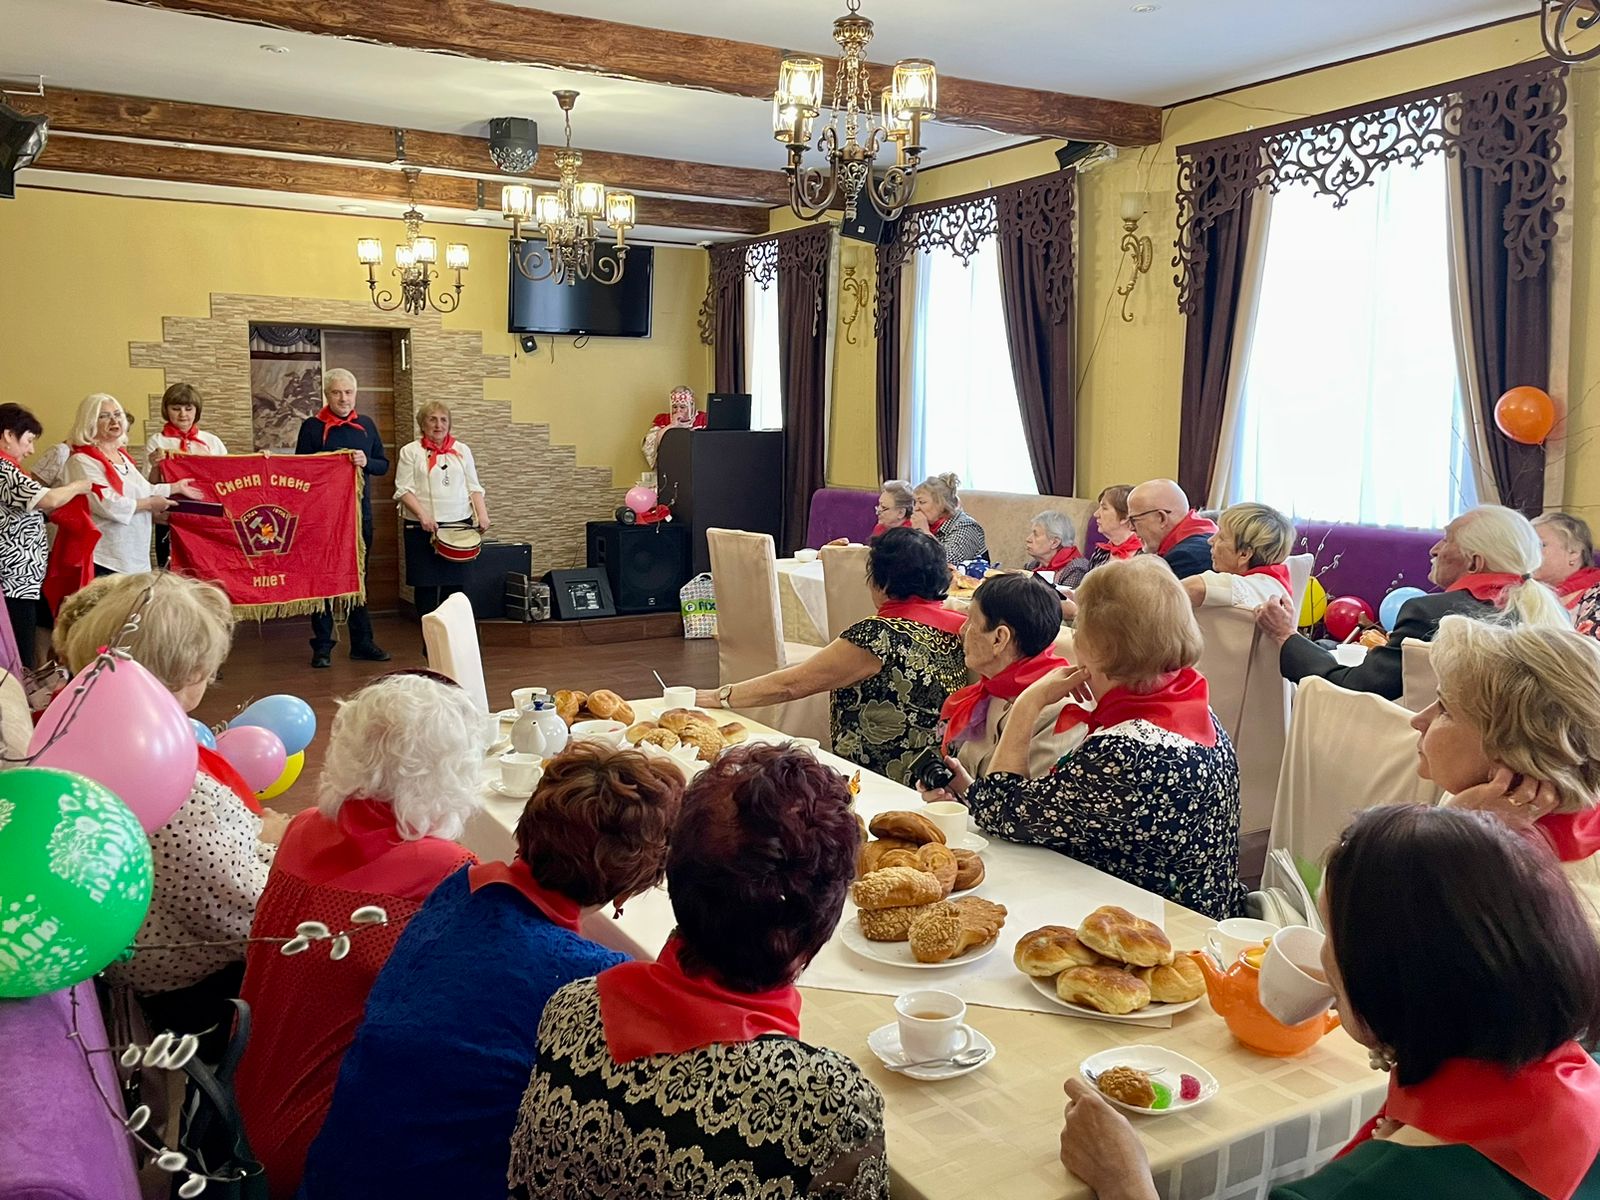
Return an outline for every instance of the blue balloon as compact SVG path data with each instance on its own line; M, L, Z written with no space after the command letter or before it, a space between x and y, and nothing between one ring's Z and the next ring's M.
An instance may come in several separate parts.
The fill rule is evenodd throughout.
M229 729L245 726L254 726L266 729L273 733L283 742L286 754L291 756L304 750L310 743L316 731L316 718L310 705L300 698L284 694L277 694L257 700L229 722Z
M1392 630L1398 618L1401 607L1408 601L1427 594L1421 589L1407 586L1393 589L1382 600L1379 610L1379 621L1386 630Z
M190 718L194 731L197 743L209 749L216 749L216 739L209 726L194 718Z

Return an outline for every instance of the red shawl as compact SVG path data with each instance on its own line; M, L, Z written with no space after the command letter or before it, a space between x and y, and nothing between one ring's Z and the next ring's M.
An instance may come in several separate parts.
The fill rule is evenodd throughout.
M178 453L206 453L207 449L205 444L199 436L199 430L197 424L186 430L181 429L169 421L164 424L160 436L176 439L179 443ZM190 441L194 443L198 450L192 451L188 449Z
M1253 567L1243 572L1245 576L1261 574L1269 576L1279 582L1287 593L1292 594L1288 565L1280 563Z
M20 461L14 456L0 449L0 458L16 467L20 470L21 466Z
M876 537L887 531L890 528L908 528L913 527L912 521L908 518L894 526L886 526L881 523L875 524L870 537Z
M1055 573L1062 569L1080 556L1080 552L1076 545L1060 547L1049 562L1032 566L1028 568L1037 574L1049 574L1053 580Z
M1446 588L1447 593L1464 589L1481 601L1503 607L1507 590L1528 580L1528 576L1509 573L1482 572L1464 574Z
M512 887L527 899L551 922L574 933L578 933L581 919L580 903L553 889L538 883L526 861L519 858L510 863L500 862L484 863L468 868L468 888L474 893L484 886L499 884Z
M671 427L680 428L687 427L680 425L673 425L670 413L658 413L651 424L657 428ZM686 426L696 429L704 429L707 424L707 414L697 411L693 420L692 426Z
M1092 711L1070 703L1063 708L1056 724L1056 732L1063 732L1077 724L1084 724L1089 733L1135 719L1141 719L1195 743L1208 747L1216 745L1216 735L1209 707L1208 685L1204 677L1191 666L1170 675L1155 691L1136 693L1117 685L1099 697Z
M332 429L342 426L362 428L357 411L353 408L349 414L343 417L337 416L326 404L314 415L323 425L322 441L325 446L328 436Z
M982 733L986 725L990 697L1013 701L1026 688L1052 670L1072 666L1068 661L1058 656L1052 645L1033 657L1016 660L994 676L980 678L978 682L957 690L948 697L941 710L941 717L947 724L942 746L947 750L951 742Z
M456 440L452 434L447 434L442 443L435 443L427 437L420 438L421 447L427 452L427 470L431 472L440 456L451 455L461 459L460 453L456 448Z
M71 445L71 453L84 456L100 463L107 478L107 485L119 496L125 492L118 470L112 459L95 445ZM125 450L119 448L117 452L131 468L137 466ZM98 496L103 496L106 487L94 484L93 491Z
M1575 1042L1568 1042L1542 1059L1513 1072L1494 1064L1464 1059L1449 1060L1424 1082L1404 1088L1391 1076L1387 1100L1377 1116L1363 1128L1341 1154L1370 1139L1377 1122L1386 1116L1449 1143L1469 1146L1548 1200L1569 1200L1593 1166L1600 1151L1600 1066Z
M886 618L898 618L912 621L953 634L959 634L966 619L966 614L945 608L940 601L913 598L915 599L886 601L878 610L877 615Z
M689 976L683 970L678 957L679 942L676 935L668 940L655 963L629 962L608 969L597 976L597 991L605 1040L613 1058L620 1065L655 1054L679 1054L711 1045L744 1043L772 1033L796 1039L799 1035L800 993L792 984L755 995L726 989L707 976Z
M49 513L46 518L57 526L57 535L50 551L41 593L52 613L58 613L63 600L88 585L94 578L94 551L102 535L92 518L86 495L78 495Z
M1141 540L1135 535L1131 535L1118 544L1107 541L1098 542L1096 548L1104 550L1114 559L1123 560L1129 559L1140 553L1143 548Z
M1581 567L1555 588L1563 604L1570 610L1575 610L1585 592L1600 584L1600 567Z
M1544 838L1562 862L1580 861L1600 852L1600 808L1592 808L1573 813L1550 813L1536 822L1534 827Z
M1199 516L1196 511L1191 509L1185 517L1166 534L1159 546L1158 553L1164 557L1181 542L1195 535L1213 536L1217 531L1217 526L1213 521Z
M223 756L213 749L200 744L198 748L199 758L199 770L233 792L250 811L258 814L262 812L262 805L241 775Z

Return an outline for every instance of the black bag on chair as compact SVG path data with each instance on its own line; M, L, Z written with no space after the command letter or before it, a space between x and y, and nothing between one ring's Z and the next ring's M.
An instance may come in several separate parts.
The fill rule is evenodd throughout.
M197 1170L211 1176L241 1176L230 1182L211 1182L202 1194L210 1200L267 1200L269 1193L265 1175L248 1142L234 1098L233 1082L237 1067L250 1038L251 1010L245 1001L234 999L237 1015L235 1030L224 1054L215 1070L195 1056L183 1069L187 1077L179 1146ZM173 1194L186 1176L181 1171L174 1177Z

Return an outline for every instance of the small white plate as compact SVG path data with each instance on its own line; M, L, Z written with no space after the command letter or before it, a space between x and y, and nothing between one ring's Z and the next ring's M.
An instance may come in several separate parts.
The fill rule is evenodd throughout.
M1189 1058L1165 1047L1150 1045L1130 1045L1098 1052L1080 1063L1080 1073L1094 1087L1094 1077L1116 1066L1126 1066L1151 1073L1152 1081L1167 1088L1171 1094L1170 1102L1165 1108L1152 1109L1140 1108L1106 1096L1112 1104L1130 1114L1145 1116L1163 1115L1190 1110L1208 1101L1219 1092L1220 1086L1212 1074ZM1179 1099L1181 1078L1184 1073L1193 1076L1200 1084L1200 1096L1191 1102Z
M974 1064L960 1067L946 1066L911 1068L895 1072L909 1078L925 1081L936 1081L957 1077L980 1069L993 1059L996 1051L993 1043L971 1025L962 1025L968 1036L967 1048L983 1048L986 1052L984 1057ZM908 1061L900 1043L898 1024L892 1022L873 1031L868 1036L867 1042L870 1049L887 1065L896 1067Z
M862 957L888 965L913 969L934 970L961 967L982 959L992 952L998 944L998 938L981 948L942 962L930 963L918 961L913 954L908 941L888 942L873 941L865 937L856 915L853 913L838 926L839 936L845 946Z
M1106 1020L1134 1023L1155 1018L1165 1018L1186 1011L1199 1003L1200 997L1186 1002L1154 1002L1132 1013L1122 1014L1105 1013L1091 1007L1064 1001L1057 994L1054 977L1037 977L1029 976L1029 980L1039 992L1057 1005L1071 1012Z
M506 787L502 780L491 780L488 785L493 791L502 796L513 799L526 800L531 797L532 791L524 792L514 791Z
M953 839L947 838L946 843L949 848L965 850L980 853L988 847L989 843L987 839L978 834L967 832Z
M496 713L497 718L503 723L516 721L520 714L515 708L509 708Z

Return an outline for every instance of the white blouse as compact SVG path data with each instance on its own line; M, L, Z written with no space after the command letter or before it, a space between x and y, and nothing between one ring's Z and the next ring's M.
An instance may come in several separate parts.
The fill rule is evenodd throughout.
M66 463L71 452L68 443L62 442L53 445L39 452L34 458L31 473L48 488L57 487L66 482L64 472Z
M1205 586L1204 607L1222 607L1231 606L1254 610L1274 597L1290 598L1287 591L1279 581L1272 576L1264 573L1244 575L1208 570L1199 575Z
M165 453L203 453L213 455L224 455L228 453L224 444L219 437L209 431L201 430L193 435L201 444L203 449L190 448L187 452L181 449L182 443L178 438L163 435L158 433L150 437L146 446L146 464L150 464L151 459L156 450Z
M469 521L474 517L470 501L470 493L484 494L484 489L479 481L470 449L458 439L454 444L452 454L439 454L431 472L427 468L428 452L418 439L400 448L395 479L395 498L397 505L405 494L415 495L424 513L429 513L437 523ZM409 520L416 519L410 510L402 506L402 516Z
M88 499L91 515L102 536L94 551L95 565L120 573L135 573L151 571L152 513L137 510L137 502L152 495L166 497L171 495L172 485L150 483L125 456L113 460L122 489L120 496L110 485L102 462L80 453L73 453L68 460L65 472L65 482L87 479L100 490L89 492Z

